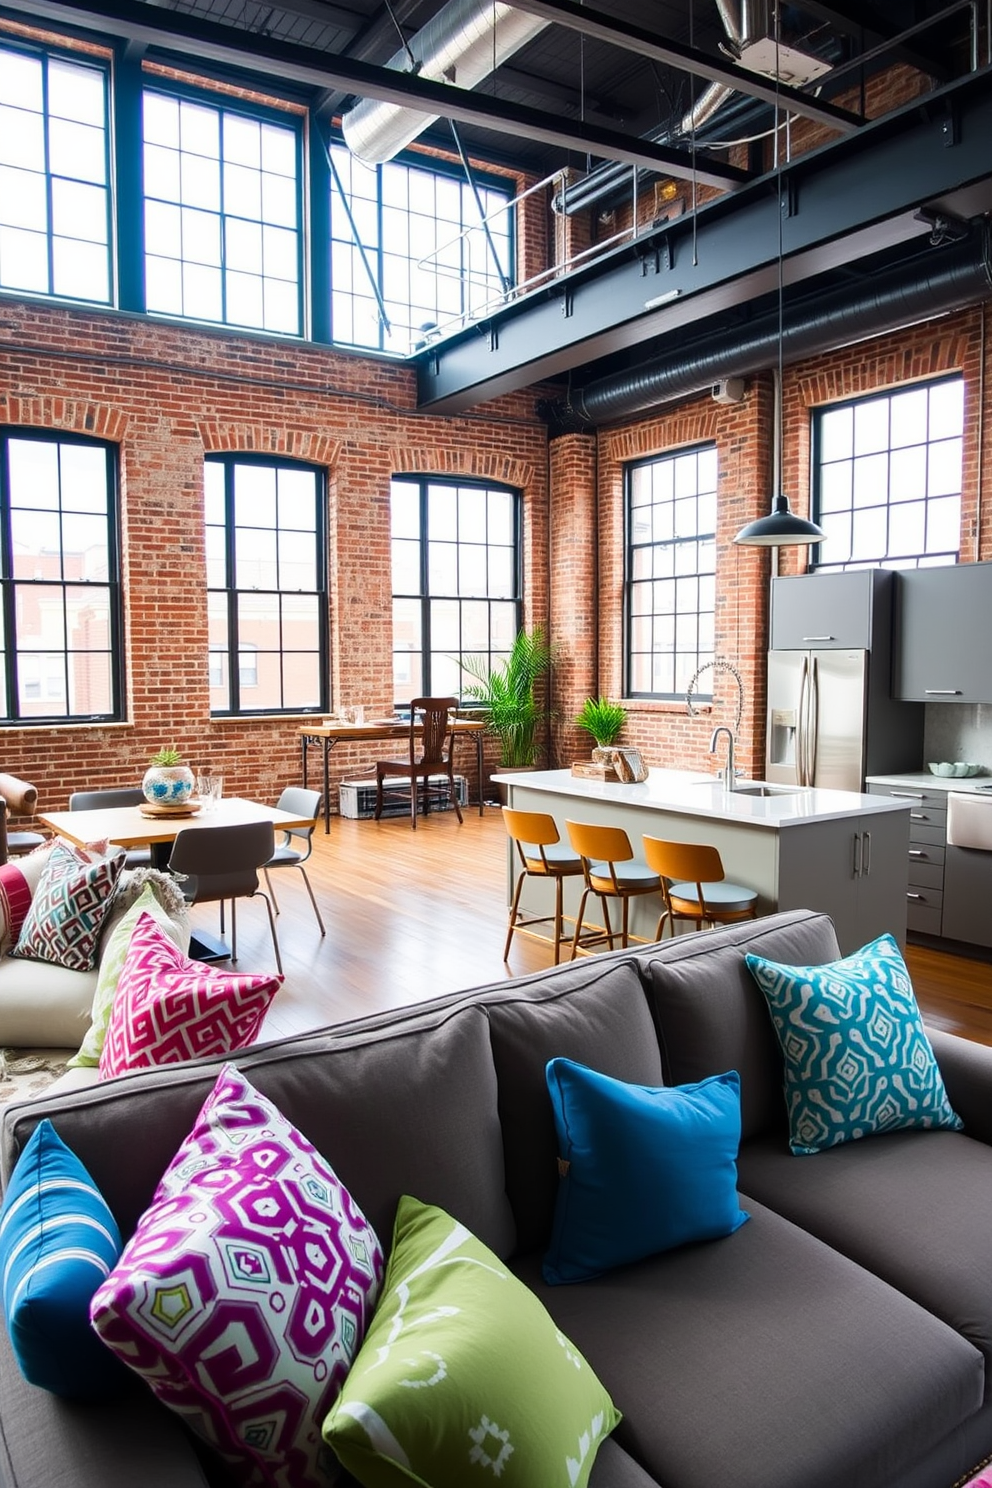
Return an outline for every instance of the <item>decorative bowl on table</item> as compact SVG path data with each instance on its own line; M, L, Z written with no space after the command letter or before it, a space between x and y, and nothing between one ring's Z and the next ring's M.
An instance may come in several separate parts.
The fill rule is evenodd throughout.
M945 762L929 763L928 768L933 775L946 778L968 778L980 774L983 767L977 763L956 761L958 762Z

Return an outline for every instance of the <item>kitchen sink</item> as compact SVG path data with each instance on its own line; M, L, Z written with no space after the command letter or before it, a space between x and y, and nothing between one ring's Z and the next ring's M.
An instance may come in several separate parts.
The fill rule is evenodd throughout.
M756 797L773 797L795 795L802 792L803 787L793 787L786 785L771 785L760 783L746 783L735 785L733 793L741 795Z

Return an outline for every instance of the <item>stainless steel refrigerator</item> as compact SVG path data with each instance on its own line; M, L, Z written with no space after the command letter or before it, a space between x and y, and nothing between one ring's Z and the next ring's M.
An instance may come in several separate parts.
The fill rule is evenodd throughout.
M771 782L861 791L865 774L867 707L868 651L860 650L771 651L768 656L768 713L766 778Z

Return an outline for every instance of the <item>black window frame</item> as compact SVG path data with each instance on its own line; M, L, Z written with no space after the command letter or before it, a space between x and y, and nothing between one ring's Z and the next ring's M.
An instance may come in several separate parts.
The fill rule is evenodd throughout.
M0 609L2 613L3 635L0 653L3 657L1 691L3 712L0 727L48 727L73 724L122 722L125 718L124 615L121 570L121 542L119 448L113 442L72 432L0 425ZM14 570L9 459L9 443L18 441L82 446L104 450L107 469L107 579L93 586L108 593L110 710L104 712L21 715L19 701L19 672L17 634L17 590L37 584L42 589L83 587L87 581L48 577L37 579L16 578ZM69 658L72 652L67 639L63 651L67 706L71 693L69 682ZM60 545L60 565L64 563L65 550Z
M207 583L208 607L210 595L226 595L227 646L223 649L211 646L208 639L208 672L216 657L222 658L222 678L226 670L226 683L231 706L225 709L210 708L210 718L282 716L310 716L327 712L329 703L329 633L330 583L328 557L328 486L326 469L321 465L288 457L259 455L238 451L207 453L204 463L222 467L224 474L224 548L225 582L223 590ZM319 674L319 700L312 705L268 706L247 709L242 705L238 605L239 595L264 592L278 597L311 591L239 589L233 583L236 573L234 505L234 467L248 465L268 468L305 470L315 475L315 563L318 624L317 651ZM281 659L286 653L280 643L278 653ZM257 653L259 649L253 641L248 641Z

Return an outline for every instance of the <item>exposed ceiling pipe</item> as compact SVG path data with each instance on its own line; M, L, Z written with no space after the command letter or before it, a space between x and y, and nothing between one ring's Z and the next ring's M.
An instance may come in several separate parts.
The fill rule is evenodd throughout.
M789 362L838 349L986 299L992 286L989 225L983 222L979 230L960 242L870 276L859 293L848 286L816 296L811 304L786 311L781 331L785 358ZM778 348L779 323L777 310L741 328L735 340L731 330L682 346L677 355L658 357L631 370L572 390L566 404L557 405L552 416L564 420L580 419L596 424L628 417L668 402L703 392L722 380L764 371L774 363Z
M597 168L573 186L567 188L554 199L553 208L558 213L570 216L591 206L606 196L626 187L635 168L615 162ZM769 0L716 0L716 6L730 45L723 49L736 58L746 45L769 32ZM657 143L670 144L693 136L705 126L735 91L725 84L711 83L676 125L651 132L647 137Z
M471 90L551 23L513 9L501 0L451 0L384 65L390 68ZM440 117L367 97L342 116L343 137L352 155L367 165L381 164L395 156Z

